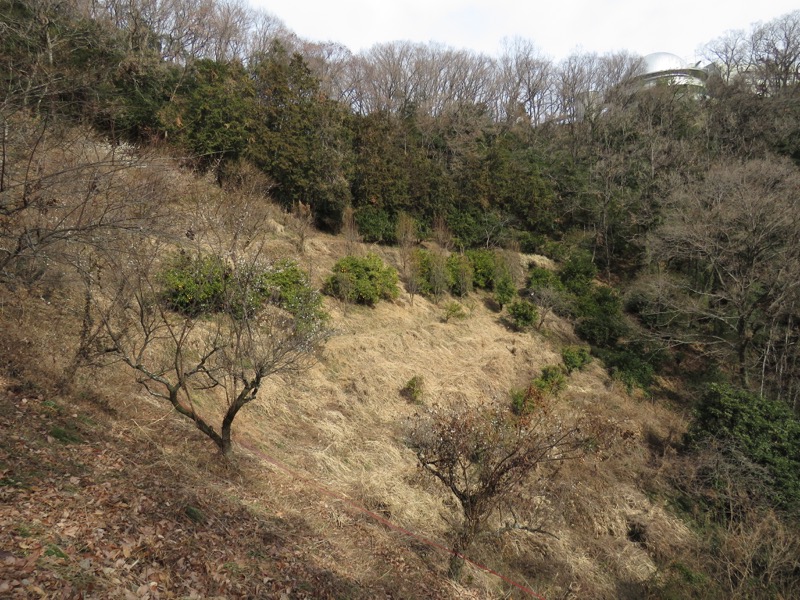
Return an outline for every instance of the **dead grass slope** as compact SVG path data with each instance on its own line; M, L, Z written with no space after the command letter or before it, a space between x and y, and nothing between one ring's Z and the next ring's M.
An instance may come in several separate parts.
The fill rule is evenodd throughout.
M348 307L327 299L335 333L313 368L299 375L271 378L257 401L243 410L234 425L235 458L220 460L211 444L173 412L144 395L122 367L80 372L69 384L59 385L74 349L81 304L71 287L52 285L45 294L4 291L0 303L5 380L0 391L0 548L0 593L13 597L94 597L436 598L497 597L518 594L492 574L473 568L461 587L445 580L447 556L437 548L388 526L361 509L444 546L459 515L455 503L436 483L422 476L404 442L405 426L419 409L399 394L411 376L423 377L425 404L507 401L509 388L522 386L547 365L559 363L562 344L575 341L569 325L552 316L541 333L523 334L510 331L478 294L467 301L468 318L444 324L440 307L425 299L406 296L374 308ZM473 558L550 598L633 598L645 596L671 558L693 547L692 533L648 492L668 456L669 443L685 427L681 417L656 403L632 397L609 380L599 363L572 375L557 407L566 416L583 416L604 431L603 443L583 461L564 465L541 494L550 509L544 524L552 536L517 533L484 535L475 546ZM348 247L342 239L314 232L299 255L290 216L266 205L268 249L274 257L294 255L319 284ZM234 201L207 181L161 170L159 178L184 210L173 228L203 238L224 215L224 204ZM359 252L373 251L397 265L393 249L360 247Z

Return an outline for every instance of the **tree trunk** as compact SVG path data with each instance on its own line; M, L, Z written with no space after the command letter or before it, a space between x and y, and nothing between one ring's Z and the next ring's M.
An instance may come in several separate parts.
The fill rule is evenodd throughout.
M476 516L472 515L465 515L461 530L458 535L455 541L452 549L453 553L449 561L448 574L449 578L455 581L459 580L465 563L464 554L469 548L474 540L478 530L478 520Z
M448 568L448 577L454 581L459 581L462 573L465 562L463 554L470 545L472 540L466 531L462 531L458 536L453 546Z
M193 408L187 408L181 403L178 396L180 390L179 386L169 387L169 400L178 413L187 417L193 421L198 429L208 436L224 453L224 440L206 421L195 412Z
M747 325L744 318L740 317L737 324L737 358L740 384L744 389L748 389L749 385L749 376L747 366L747 352L749 347L750 341L747 330Z
M229 454L232 448L231 430L234 419L243 406L253 399L255 395L251 390L246 389L241 392L230 406L223 419L221 430L221 442L220 447L224 455Z

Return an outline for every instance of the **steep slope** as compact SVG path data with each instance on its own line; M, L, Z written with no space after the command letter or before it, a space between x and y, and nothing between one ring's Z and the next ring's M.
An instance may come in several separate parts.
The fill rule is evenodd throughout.
M464 301L467 318L443 322L444 309L425 298L407 296L369 308L348 306L326 298L334 333L309 371L269 379L256 402L246 407L234 423L235 456L223 460L208 440L169 407L146 395L123 364L76 369L73 360L81 333L82 301L79 284L66 269L54 269L29 289L2 287L0 354L5 377L0 388L0 548L0 593L13 597L241 597L456 598L525 595L524 587L546 597L638 598L659 582L672 558L693 547L693 534L666 510L654 485L685 422L660 404L629 396L595 360L585 371L573 373L554 407L566 419L580 419L594 436L583 459L539 474L531 493L541 500L540 533L513 530L502 533L500 516L469 552L476 563L460 585L446 580L447 550L460 515L455 501L438 483L423 475L405 441L407 425L422 408L400 394L412 376L423 380L422 405L508 403L510 389L523 387L546 366L560 363L560 347L577 341L568 323L550 316L541 332L520 333L509 330L489 299L477 293ZM350 251L378 253L388 264L399 264L396 250L357 244L315 232L299 245L293 218L247 191L223 192L212 181L177 170L163 160L147 160L122 175L145 182L153 201L170 210L170 244L224 242L229 222L244 223L237 232L264 239L271 258L294 256L320 285L337 259ZM199 408L211 415L219 410L209 394ZM546 260L519 255L520 266ZM129 193L124 184L112 193Z

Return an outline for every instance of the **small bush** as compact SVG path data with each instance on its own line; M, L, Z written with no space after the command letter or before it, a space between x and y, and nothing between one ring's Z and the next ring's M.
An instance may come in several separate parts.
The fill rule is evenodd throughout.
M474 269L472 264L465 254L451 254L447 260L447 267L451 284L450 287L451 294L461 297L468 296L473 290Z
M623 383L630 394L635 388L647 390L652 383L655 372L656 356L649 356L646 350L637 344L610 349L606 348L596 350L598 356L602 359L612 378Z
M424 381L422 376L414 375L401 390L401 395L409 401L415 404L422 404L424 391Z
M510 392L511 406L513 414L524 415L529 413L537 403L538 396L534 397L531 393L535 391L530 386L525 389L512 389Z
M566 370L567 374L571 374L574 370L582 370L586 365L590 363L592 359L589 348L584 346L567 346L562 349L561 354L563 363Z
M541 376L532 381L534 385L548 394L555 396L564 390L566 386L566 379L562 367L558 365L552 365L543 367Z
M538 311L536 306L528 300L515 300L508 308L508 313L513 327L518 331L526 331L531 329L536 325L538 317Z
M531 414L538 408L543 407L547 399L558 395L566 388L566 379L563 368L557 365L545 366L540 376L532 381L525 390L511 390L511 397L512 411L519 416Z
M613 289L603 286L598 286L577 299L576 310L579 322L576 328L576 333L593 346L604 348L612 348L617 344L620 338L628 334L629 329L622 312L622 305L619 296Z
M316 320L328 318L323 309L322 298L318 291L311 287L308 274L304 271L292 260L285 259L277 262L268 270L264 271L260 276L256 294L258 299L266 299L297 317L307 318Z
M578 295L586 294L589 290L593 280L597 274L597 269L592 260L591 254L584 250L574 250L559 271L559 277L564 285L572 292Z
M372 253L364 257L348 256L340 260L334 265L333 273L326 281L323 289L325 293L345 301L373 306L381 299L392 299L398 297L398 278L396 270L383 264L380 258Z
M193 257L185 253L180 253L171 260L168 267L162 272L161 277L164 288L164 298L170 309L192 317L221 310L225 303L225 292L232 272L220 257L199 255Z
M387 212L382 209L368 205L360 207L354 211L354 218L358 230L364 242L387 243L391 243L395 241L395 226Z
M514 299L517 294L517 290L511 277L507 271L497 276L494 285L494 299L501 308L505 306Z
M532 289L548 288L563 292L566 289L563 283L556 273L548 269L533 266L528 270L528 287Z
M417 249L413 257L413 270L415 277L414 285L419 292L426 296L438 298L453 287L453 279L446 255L440 252L433 252L423 249Z
M170 265L161 275L164 297L170 309L194 317L204 314L226 311L237 318L257 310L266 303L271 303L291 313L296 317L320 320L326 318L319 293L310 286L308 275L292 260L281 260L270 266L245 265L235 270L220 258L212 255L191 257L182 253L171 261Z
M465 253L473 268L473 278L474 286L480 289L489 290L493 290L497 271L497 257L493 251L485 249L477 249L475 250L469 250Z
M452 301L445 304L444 308L443 321L446 323L453 319L464 319L467 315L465 311L463 306L459 303L455 301Z

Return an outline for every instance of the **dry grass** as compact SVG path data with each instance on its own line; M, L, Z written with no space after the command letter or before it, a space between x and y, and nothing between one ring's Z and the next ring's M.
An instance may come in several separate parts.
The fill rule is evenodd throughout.
M81 402L81 411L101 413L108 444L117 444L132 469L143 468L175 483L173 501L202 505L212 516L241 508L318 569L366 590L393 590L402 598L419 596L465 598L505 597L504 586L493 576L474 569L463 587L443 580L447 557L440 551L390 529L355 507L362 507L420 535L446 544L458 515L456 505L438 485L418 472L414 455L404 444L405 425L419 409L399 394L411 377L421 376L425 383L423 404L506 402L510 388L523 386L545 366L560 363L560 345L576 341L570 325L550 315L541 333L511 333L476 294L466 319L443 324L441 308L423 298L402 294L397 301L372 308L346 307L331 299L326 300L335 333L312 368L298 375L275 377L263 386L259 400L243 410L234 425L235 457L229 462L218 459L213 448L189 423L136 388L131 374L120 366L80 374L63 402ZM632 398L613 385L597 360L584 371L573 374L557 405L566 418L581 418L595 427L600 445L583 461L566 464L556 474L546 502L553 508L546 526L556 537L518 533L485 537L475 547L475 557L550 598L632 598L656 577L661 564L693 544L693 534L660 503L646 493L685 424L683 419L660 404ZM269 257L294 256L319 286L352 242L313 231L306 238L303 253L298 255L292 217L261 199L251 185L223 192L210 181L159 164L143 174L157 197L160 189L177 216L170 226L178 244L189 231L197 244L224 245L238 222L228 217L245 214L264 226L247 232L258 243L265 242ZM62 282L51 287L48 298L5 290L0 301L6 371L18 382L57 381L71 360L81 307L75 286ZM362 245L360 252L375 251L389 264L399 264L398 250ZM549 266L543 257L518 256L519 265ZM135 448L142 448L146 466L136 457ZM42 394L57 394L56 387L44 387ZM214 412L211 395L203 409ZM288 471L264 458L277 459Z

